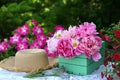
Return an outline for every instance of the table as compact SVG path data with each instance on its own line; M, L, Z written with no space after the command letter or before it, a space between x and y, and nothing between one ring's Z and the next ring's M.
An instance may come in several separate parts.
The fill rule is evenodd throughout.
M99 69L93 72L92 74L84 76L79 76L71 74L67 74L66 72L66 74L70 76L67 76L64 78L53 76L41 77L31 78L33 79L29 78L25 78L22 76L24 76L28 73L22 72L14 72L10 71L0 68L0 80L107 80L105 79L106 78L102 79L100 73L101 75L101 71L103 71L105 69L103 65L101 65ZM115 80L120 80L120 78L115 78Z

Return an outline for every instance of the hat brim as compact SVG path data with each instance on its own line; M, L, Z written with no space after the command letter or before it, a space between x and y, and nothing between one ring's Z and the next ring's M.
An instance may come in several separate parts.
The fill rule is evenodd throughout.
M5 59L0 62L0 67L8 70L20 72L35 72L39 70L45 70L51 68L52 68L58 65L58 58L56 57L48 57L49 64L43 68L44 67L41 67L37 69L25 69L27 70L23 69L17 69L15 66L15 57L13 56L11 57L9 57Z

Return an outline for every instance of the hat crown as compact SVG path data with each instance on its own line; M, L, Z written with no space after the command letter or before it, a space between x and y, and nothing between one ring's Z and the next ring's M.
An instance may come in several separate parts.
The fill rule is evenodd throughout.
M58 58L56 57L48 57L45 51L46 50L40 49L25 49L27 50L22 50L17 52L15 56L12 56L5 59L0 62L0 67L8 70L23 72L35 72L41 69L43 70L51 68L57 66L58 62Z
M32 71L30 72L37 71L39 69L43 69L45 67L49 64L48 58L45 51L42 49L25 49L27 50L22 50L17 52L15 56L15 65L16 71L20 71L21 70L26 71L26 72L30 70L30 69L34 71Z

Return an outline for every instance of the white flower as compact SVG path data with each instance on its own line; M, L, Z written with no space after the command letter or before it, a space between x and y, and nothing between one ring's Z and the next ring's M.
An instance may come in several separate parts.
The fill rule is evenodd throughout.
M71 39L73 48L76 49L77 45L78 47L79 41L80 40L75 39Z
M58 30L60 31L57 31L54 35L55 38L61 38L62 36L62 30Z
M56 50L56 48L58 43L58 39L57 39L53 37L51 38L48 39L50 40L47 40L48 49L50 53L57 51Z

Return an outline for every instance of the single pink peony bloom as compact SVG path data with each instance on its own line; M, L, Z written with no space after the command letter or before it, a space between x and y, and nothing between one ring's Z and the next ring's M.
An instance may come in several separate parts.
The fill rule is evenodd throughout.
M33 28L33 32L36 36L39 35L43 34L43 30L41 26L36 26Z
M51 39L50 37L47 41L47 44L49 53L53 53L56 52L57 47L58 43L58 39L57 39L53 37Z
M11 38L10 36L10 41L9 39L10 44L15 44L21 41L21 37L20 34L14 34Z
M70 32L66 30L64 30L62 34L62 38L71 39Z
M78 46L79 51L84 53L87 57L88 58L89 58L93 55L97 54L102 46L102 42L101 38L100 38L97 36L87 36L89 37L84 37L80 42Z
M66 58L71 58L76 56L74 53L74 52L71 41L68 39L60 39L58 43L57 50L58 55L59 55Z
M27 43L23 42L18 42L16 47L17 51L21 50L28 49L28 47Z
M38 23L36 20L32 19L31 21L34 25L35 27L36 25L37 27Z
M47 56L54 57L59 55L55 52L49 53L48 48L48 46L45 46L44 48L45 52L46 50Z
M59 55L55 52L51 52L51 54L48 50L48 46L45 46L44 48L45 52L46 50L47 56L54 57Z
M89 36L95 35L98 34L96 30L96 25L93 23L84 22L84 24L78 26L80 27L77 29L77 34L82 38Z
M58 32L56 31L62 30L63 32L64 29L62 25L58 25L56 26L55 27L55 32Z
M48 46L44 47L45 52L46 50L47 56L51 57L55 57L58 56L57 52L56 51L52 52L49 52L48 50Z
M29 26L26 24L24 25L20 28L20 34L23 35L27 35L29 32Z
M0 52L6 52L7 48L8 48L8 44L5 42L1 42L0 45Z

